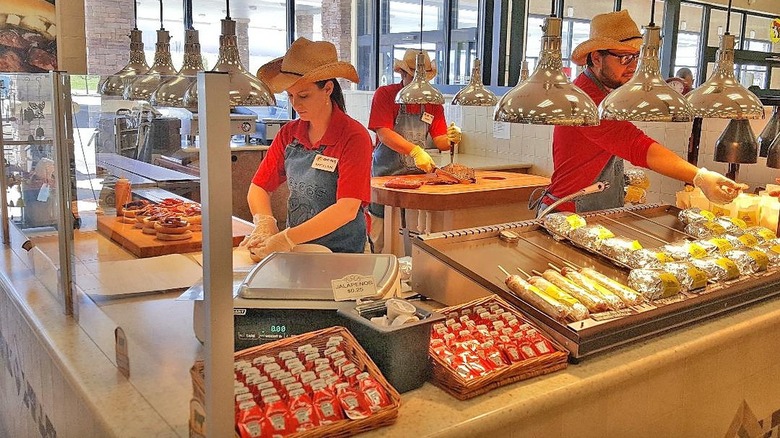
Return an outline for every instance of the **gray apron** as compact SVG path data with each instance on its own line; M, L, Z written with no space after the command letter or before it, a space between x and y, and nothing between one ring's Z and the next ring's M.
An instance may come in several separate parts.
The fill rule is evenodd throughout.
M296 140L285 147L285 170L290 191L288 202L287 227L294 227L310 219L325 209L336 203L336 193L338 178L338 168L332 172L311 168L317 155L322 154L327 145L320 146L317 150L308 150ZM321 244L336 253L363 253L366 241L366 218L362 208L354 219L341 227L326 235L307 243Z
M622 207L624 204L625 191L624 170L624 160L617 156L613 155L599 174L592 182L591 184L601 181L609 182L609 187L603 191L583 196L574 200L576 212L584 212L608 209ZM529 207L536 210L537 215L550 205L544 201L545 196L556 201L560 199L554 196L545 189L539 198L533 199L529 202ZM592 73L589 68L582 72L595 83L603 92L608 93L608 90L604 86Z
M372 159L372 176L381 176L423 174L424 172L416 166L412 157L406 154L400 154L380 141L374 149ZM413 114L407 113L405 105L401 105L393 129L397 133L408 141L426 149L435 149L429 135L429 125L421 120L422 114ZM371 203L368 210L376 217L384 218L384 208L382 204Z

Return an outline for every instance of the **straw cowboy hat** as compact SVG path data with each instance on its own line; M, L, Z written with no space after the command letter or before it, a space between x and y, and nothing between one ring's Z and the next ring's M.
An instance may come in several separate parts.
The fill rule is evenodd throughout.
M299 81L316 82L333 78L344 78L354 82L359 82L359 77L355 68L351 63L338 60L336 48L332 43L323 41L312 41L302 37L294 41L284 56L273 60L260 67L257 73L257 77L267 84L275 94L288 89Z
M611 50L636 51L642 46L642 36L636 24L630 16L627 10L621 11L597 15L592 19L590 30L590 38L577 46L571 54L571 58L574 63L581 66L586 64L588 54L599 50Z
M420 51L419 49L407 49L405 52L402 60L394 59L393 70L395 72L399 72L404 71L413 77L416 66L416 58ZM427 51L422 51L424 58L424 65L426 73L426 79L430 81L432 79L436 76L437 72L436 66L432 64Z

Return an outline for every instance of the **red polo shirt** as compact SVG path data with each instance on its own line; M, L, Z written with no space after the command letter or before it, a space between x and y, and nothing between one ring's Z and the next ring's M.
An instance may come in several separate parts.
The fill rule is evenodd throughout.
M347 115L334 105L330 123L325 134L317 144L311 144L308 134L309 122L298 119L285 124L276 135L266 155L251 182L271 193L287 179L285 172L284 153L285 147L295 139L307 149L312 150L326 144L323 155L339 159L337 167L338 174L336 198L358 198L366 204L370 201L370 175L372 156L372 145L369 133L361 124Z
M549 192L559 198L566 196L594 183L597 177L613 155L623 158L634 165L647 168L647 151L654 140L646 135L632 123L627 121L610 121L602 120L598 126L584 127L556 126L553 132L553 171ZM580 74L573 83L590 96L597 106L607 95L589 78L584 74ZM559 205L557 210L574 211L573 201Z
M403 83L398 83L379 87L375 92L372 101L368 129L375 131L380 128L385 128L394 129L395 121L400 110L400 105L395 103L395 98L398 93L403 87ZM424 110L433 116L433 121L429 126L429 134L431 139L447 133L447 126L442 105L426 104ZM411 114L421 114L420 109L420 105L406 105L407 112Z

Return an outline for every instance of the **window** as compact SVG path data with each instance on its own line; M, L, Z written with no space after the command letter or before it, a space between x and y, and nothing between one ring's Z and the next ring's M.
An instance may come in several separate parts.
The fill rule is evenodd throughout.
M684 67L690 69L693 75L694 79L697 78L698 70L700 39L700 34L695 32L688 32L680 31L677 38L676 57L672 74L676 74L679 69Z
M720 44L720 36L724 34L727 20L727 15L726 10L716 9L712 9L710 13L710 24L707 42L708 46L718 47ZM735 35L736 41L735 47L739 48L742 31L741 27L742 23L743 13L732 11L730 21L728 28L730 34Z
M569 75L572 80L576 74L576 66L570 61L571 53L576 46L590 37L590 22L595 15L614 11L614 0L573 0L564 2L561 49L563 65L565 70L570 69ZM550 15L550 4L546 2L533 2L529 7L529 12L527 28L525 57L529 65L529 70L533 71L538 60L541 49L542 25L545 17Z
M452 4L452 15L453 28L451 32L451 45L449 57L449 71L448 84L466 84L470 79L474 61L477 57L478 49L478 36L479 0L454 0Z

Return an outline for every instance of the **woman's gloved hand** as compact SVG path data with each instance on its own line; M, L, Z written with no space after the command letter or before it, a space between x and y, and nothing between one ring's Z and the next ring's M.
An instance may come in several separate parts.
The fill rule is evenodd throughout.
M287 233L289 229L286 229L281 232L274 234L261 242L260 245L250 251L253 260L259 261L268 255L274 252L289 252L296 244L288 238Z
M253 215L253 222L255 227L251 234L245 237L239 246L249 249L258 247L263 241L279 232L276 219L272 216L266 214L258 213Z
M429 154L417 144L410 152L409 154L414 160L416 166L425 172L429 173L433 170L434 166L433 160Z
M462 139L462 133L461 128L457 126L453 121L447 128L447 135L448 139L451 144L459 144Z
M701 189L705 196L712 202L720 204L726 204L732 201L738 195L740 191L748 188L747 185L737 183L716 172L710 171L705 168L701 168L696 174L693 180L694 186Z

